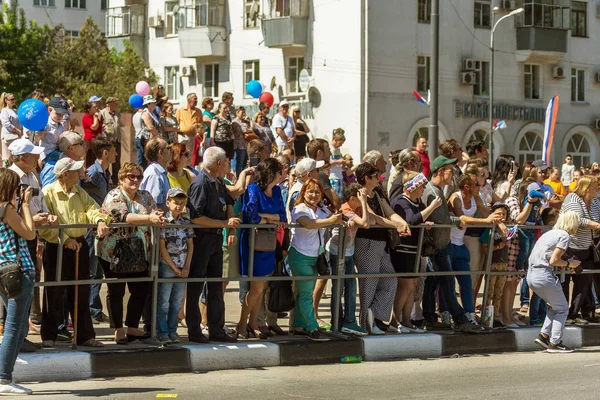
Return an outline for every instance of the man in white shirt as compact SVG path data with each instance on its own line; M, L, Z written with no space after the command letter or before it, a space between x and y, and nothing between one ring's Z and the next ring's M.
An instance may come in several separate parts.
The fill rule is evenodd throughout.
M294 123L291 117L288 115L289 111L289 103L284 99L279 105L279 113L274 116L271 129L276 135L276 141L278 148L278 152L280 155L285 148L293 148L293 145L295 137Z
M568 191L569 186L573 180L573 175L575 171L575 167L572 163L572 156L568 153L565 158L565 162L562 166L561 175L561 179L562 183Z

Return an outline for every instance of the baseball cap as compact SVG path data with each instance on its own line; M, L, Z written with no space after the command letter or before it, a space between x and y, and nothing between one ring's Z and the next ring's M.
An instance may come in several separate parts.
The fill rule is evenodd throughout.
M67 102L63 99L59 97L52 97L50 101L48 105L48 106L53 108L56 112L60 114L64 114L68 112L67 108L68 108Z
M543 171L550 167L542 160L536 160L532 162L532 166L537 167L542 171Z
M58 160L54 167L54 172L57 177L62 175L65 171L73 171L81 169L84 165L84 161L76 161L70 158L66 157Z
M444 156L439 156L435 158L431 164L431 172L434 172L447 165L454 164L458 161L457 160L456 158L450 159Z
M94 95L90 97L88 101L91 102L97 102L103 99L101 98L103 97L99 97Z
M156 103L156 101L153 97L152 95L147 95L143 97L143 105L146 105L152 103Z
M299 176L303 176L311 172L312 170L320 168L325 165L325 161L316 161L310 158L304 158L298 162L295 167L296 174Z
M32 142L24 138L20 138L13 141L8 147L11 154L15 156L27 154L35 154L39 155L42 160L45 158L44 148L40 146L35 146Z
M109 97L108 97L106 101L107 104L110 103L119 101L119 99L115 97L111 97L113 96Z
M83 140L82 136L78 133L74 131L67 131L62 133L59 137L58 143L59 151L64 152L66 151L68 147L79 144L83 144Z
M167 198L172 198L180 196L184 196L187 197L187 195L181 188L177 187L176 187L168 190L167 194Z
M279 103L279 107L286 106L286 105L289 106L289 103L285 100L284 100Z

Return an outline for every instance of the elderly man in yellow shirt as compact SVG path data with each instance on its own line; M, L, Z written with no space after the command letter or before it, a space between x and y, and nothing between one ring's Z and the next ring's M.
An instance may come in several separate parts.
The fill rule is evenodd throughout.
M97 224L97 236L102 237L109 232L108 223L110 218L102 213L98 205L78 184L80 171L83 167L84 161L78 161L68 158L62 158L55 164L54 171L58 181L44 187L43 192L48 213L58 216L58 224ZM79 279L89 279L89 247L84 237L88 228L66 228L64 232L63 239L64 249L63 253L61 277L63 281L75 280L75 268L76 252L79 253ZM63 323L62 308L65 286L45 286L44 291L41 334L43 347L53 347L59 333L68 337L70 335L65 328L59 332L59 326ZM93 347L103 347L102 343L96 340L89 307L90 285L79 285L78 294L77 327L77 345ZM59 231L55 229L39 229L40 236L47 241L43 265L45 281L57 281L57 263L59 244ZM75 299L74 286L66 286L70 299ZM74 301L70 301L70 314L75 316Z
M179 143L185 144L187 149L190 154L193 154L194 140L198 125L203 124L203 120L202 111L197 107L198 101L198 96L194 93L187 94L187 103L185 107L180 107L176 112L175 116L178 122L180 134L178 136Z

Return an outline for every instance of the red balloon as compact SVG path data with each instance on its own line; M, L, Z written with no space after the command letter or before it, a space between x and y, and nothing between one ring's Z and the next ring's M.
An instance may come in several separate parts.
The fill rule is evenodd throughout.
M259 102L266 102L269 108L273 106L274 102L274 98L272 94L269 92L264 92L260 95L259 100Z

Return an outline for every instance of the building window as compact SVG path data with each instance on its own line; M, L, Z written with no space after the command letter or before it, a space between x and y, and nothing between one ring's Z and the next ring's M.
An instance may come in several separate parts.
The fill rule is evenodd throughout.
M258 28L258 23L260 12L260 4L259 0L245 0L244 24L244 28L248 29L253 28Z
M523 7L525 11L523 15L522 26L531 26L552 28L559 29L570 29L570 6L566 5L557 4L557 1L547 0L523 0Z
M524 99L540 99L540 69L539 65L524 64Z
M174 19L177 21L179 28L193 28L201 26L225 26L226 8L226 0L195 0L192 4L188 4L184 6L180 6L179 17ZM187 2L192 2L191 0Z
M580 69L572 68L571 73L571 101L576 102L585 102L585 70Z
M417 91L422 92L427 92L430 88L430 56L417 56Z
M206 64L204 70L204 74L203 97L219 97L219 64Z
M489 142L488 131L483 129L477 129L470 136L468 141L477 140L482 141L487 145Z
M491 0L474 0L474 26L477 28L487 28L491 27L491 18L490 20L491 12Z
M530 131L525 133L521 140L519 144L519 162L521 166L527 161L532 161L537 160L542 158L543 144L541 135L534 131Z
M568 141L566 150L568 154L571 154L573 158L573 164L577 167L586 166L591 163L591 152L590 145L587 139L584 135L579 133L574 133Z
M489 96L489 62L483 61L475 61L475 67L474 71L476 74L476 83L473 88L473 92L475 96Z
M430 23L431 17L431 0L418 0L418 22L421 23Z
M259 69L260 69L258 60L254 60L252 61L244 61L243 66L244 64L244 94L247 98L248 96L246 89L247 83L253 80L260 80Z
M86 7L86 0L65 0L65 8L74 8L85 9Z
M416 146L417 142L418 139L423 138L427 139L428 141L428 136L429 128L427 127L420 127L414 135L413 140L413 146Z
M299 87L299 78L300 72L304 67L304 57L290 57L288 63L288 93L298 93L302 91Z
M101 10L106 10L108 7L108 0L101 0Z
M65 30L65 38L72 40L78 38L79 36L79 31L69 30Z
M55 7L55 0L33 0L33 5L36 6L40 6Z
M572 36L577 37L587 37L587 2L577 1L572 1L571 12L571 30Z
M173 36L178 34L178 26L177 15L174 11L175 7L178 6L178 2L165 2L165 36Z
M170 67L165 67L165 80L164 87L165 85L166 94L171 100L175 100L179 98L179 66L172 66Z

